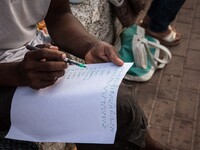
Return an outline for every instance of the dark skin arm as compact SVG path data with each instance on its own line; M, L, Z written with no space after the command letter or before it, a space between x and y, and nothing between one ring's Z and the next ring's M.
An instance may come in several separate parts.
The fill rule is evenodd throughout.
M73 54L83 59L85 55L92 46L97 42L96 38L87 33L86 31L80 22L72 15L69 4L68 0L51 0L51 2L49 10L45 19L45 20L47 27L49 33L54 42L62 49L66 51L70 51Z
M79 23L78 19L73 16L70 9L69 2L68 0L52 0L50 6L48 13L45 19L49 33L54 42L63 50L64 50L81 58L85 59L86 63L90 63L107 62L111 61L115 64L120 66L124 64L123 63L121 59L119 59L117 55L113 46L104 42L98 40L93 36L87 32L80 22Z

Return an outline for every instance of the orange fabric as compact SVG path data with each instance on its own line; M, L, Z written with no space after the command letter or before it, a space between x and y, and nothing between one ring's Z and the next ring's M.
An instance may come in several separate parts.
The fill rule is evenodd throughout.
M39 30L43 30L45 34L49 34L48 33L45 22L43 19L41 22L39 22L37 26Z

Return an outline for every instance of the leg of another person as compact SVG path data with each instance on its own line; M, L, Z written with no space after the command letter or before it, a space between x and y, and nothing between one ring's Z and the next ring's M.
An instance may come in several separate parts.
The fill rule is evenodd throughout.
M144 150L167 150L167 148L156 141L150 136L147 130L147 121L143 112L139 105L137 100L132 89L132 87L121 84L119 90L117 100L117 131L116 135L115 142L116 143L108 145L104 144L77 144L77 146L78 150L138 150L142 148Z
M122 150L129 149L134 150L133 147L144 147L145 145L144 138L147 125L146 119L143 113L143 112L139 106L131 87L121 84L119 90L117 100L117 131L116 135L115 144L110 145L108 144L77 144L77 146L78 150Z
M149 26L149 29L154 32L165 32L168 28L169 24L174 20L178 12L182 6L184 4L185 0L153 0L153 1L147 13L147 14L151 19Z
M134 24L135 24L136 21L138 16L143 9L144 9L145 5L145 4L144 0L109 0L114 7L114 12L116 16L120 22L123 26L124 27L128 27Z

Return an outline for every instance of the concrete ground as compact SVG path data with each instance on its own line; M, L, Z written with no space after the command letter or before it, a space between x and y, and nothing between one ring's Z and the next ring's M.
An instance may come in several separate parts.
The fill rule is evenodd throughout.
M176 28L177 31L183 34L183 39L180 45L173 47L169 48L172 53L172 59L170 63L162 70L157 71L149 82L142 83L138 83L126 82L128 84L132 85L134 89L137 93L139 101L143 108L148 119L150 132L155 138L164 144L168 145L173 150L200 150L200 0L186 0L184 5L178 14L176 19L173 24Z

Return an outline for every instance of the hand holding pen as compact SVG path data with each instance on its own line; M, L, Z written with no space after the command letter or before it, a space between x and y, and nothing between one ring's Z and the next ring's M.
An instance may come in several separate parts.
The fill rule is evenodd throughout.
M86 65L73 60L68 58L64 58L63 61L67 62L67 63L75 65L81 67L86 68ZM40 50L40 48L30 45L26 45L26 48L30 50Z
M30 51L26 53L22 61L18 62L15 66L17 71L16 77L17 79L18 85L27 86L28 86L34 89L39 89L47 87L53 85L60 77L64 76L66 69L69 65L62 60L66 58L66 54L60 51L56 50L52 50L52 48L50 48L44 47L42 51L40 47L36 50Z

